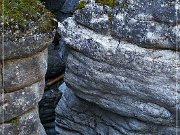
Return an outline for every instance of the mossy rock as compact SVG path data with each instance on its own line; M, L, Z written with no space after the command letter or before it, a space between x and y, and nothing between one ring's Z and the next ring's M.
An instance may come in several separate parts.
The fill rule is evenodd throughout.
M113 6L120 6L121 11L122 10L127 6L128 0L123 0L121 4L120 5L119 0L95 0L95 3L99 3L103 5L104 7L105 5L110 7L113 8L115 7Z
M36 34L46 33L51 32L55 29L56 23L54 20L54 16L48 11L45 8L42 3L38 0L4 0L4 4L2 2L2 0L0 0L0 4L5 6L4 7L4 16L1 16L0 21L0 22L4 22L4 32L5 40L6 40L28 36L30 36ZM0 10L1 15L3 11L1 7Z
M75 10L82 9L84 8L86 3L85 2L84 0L80 0L78 4L76 6Z
M115 2L114 4L114 0L95 0L96 3L99 3L103 5L104 7L106 5L112 8L114 7L114 5L118 6L119 4L119 0L115 0Z

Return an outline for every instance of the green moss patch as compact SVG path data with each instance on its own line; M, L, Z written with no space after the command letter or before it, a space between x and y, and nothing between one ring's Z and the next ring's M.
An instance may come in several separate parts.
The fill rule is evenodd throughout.
M128 1L129 0L124 0L121 6L121 10L125 9L126 5L127 7Z
M16 117L12 119L8 122L15 125L18 124L19 120L20 122L20 117Z
M119 0L115 0L115 2L114 4L114 0L95 0L96 3L99 3L105 6L106 5L112 8L114 7L114 5L118 6L119 4Z
M85 2L82 0L80 0L80 1L76 6L75 10L81 9L85 7Z
M5 36L5 38L20 37L23 35L27 35L25 36L41 33L45 33L53 31L55 28L55 23L53 15L48 11L45 8L39 0L4 0L4 5L2 2L2 0L0 0L0 4L2 5L3 4L4 6L4 24L5 32L4 30ZM1 23L3 20L2 15L0 21ZM2 8L0 11L2 14Z
M112 14L108 14L109 21L112 22L113 18L113 15Z

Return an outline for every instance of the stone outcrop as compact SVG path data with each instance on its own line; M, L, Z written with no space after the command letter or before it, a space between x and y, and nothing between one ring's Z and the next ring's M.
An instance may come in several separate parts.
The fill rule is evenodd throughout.
M178 121L177 116L180 112L180 106L179 83L180 79L179 60L179 24L178 26L179 19L178 10L175 9L180 5L174 1L153 1L149 0L145 2L141 0L137 1L129 1L123 9L118 7L112 8L96 3L92 0L83 9L76 11L75 15L71 18L66 19L63 23L59 25L59 32L68 50L68 56L66 65L65 81L68 87L58 105L56 109L57 116L56 121L56 130L58 134L68 135L73 134L89 134L94 135L99 134L103 135L108 134L120 135L121 134L149 134L166 135L179 133L179 127L175 128Z
M43 34L41 35L37 35L26 37L11 41L4 41L4 68L2 67L2 63L0 64L1 70L0 79L2 83L0 85L0 90L1 94L0 99L0 134L7 135L44 135L46 134L42 126L39 118L38 107L38 103L41 99L44 91L45 81L44 81L47 68L47 47L50 43L52 39L52 34ZM3 49L3 44L0 44L0 53ZM2 62L2 52L0 58Z
M57 114L56 123L56 134L59 135L113 135L125 135L123 134L132 135L137 135L144 134L148 135L153 134L151 135L159 134L157 135L171 134L173 133L175 129L174 127L170 127L162 126L157 125L140 121L135 118L121 116L116 113L109 111L103 109L97 105L93 103L88 102L79 98L75 96L71 89L67 88L63 84L60 88L61 92L62 90L63 95L56 109Z

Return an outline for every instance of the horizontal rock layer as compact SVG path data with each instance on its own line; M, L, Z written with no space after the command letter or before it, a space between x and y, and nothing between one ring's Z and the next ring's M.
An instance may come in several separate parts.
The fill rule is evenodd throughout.
M11 134L16 135L45 135L44 129L43 128L40 122L38 111L37 107L36 109L29 110L29 111L22 115L18 117L11 120L12 121L5 122L5 123L0 125L0 134L3 135L13 135Z
M44 79L46 73L47 67L47 49L37 54L30 57L18 59L10 60L5 61L4 70L4 88L6 93L8 92L12 92L30 85Z
M132 117L136 117L142 120L162 124L171 124L175 123L175 117L176 107L180 106L177 101L180 97L179 93L175 90L180 86L175 84L179 77L178 74L179 68L175 65L180 63L176 59L180 56L173 51L165 50L161 51L141 48L135 45L125 42L119 42L107 36L98 35L89 30L76 25L70 18L68 24L69 27L66 27L67 32L64 39L71 49L68 56L66 74L65 80L69 87L70 87L75 91L77 95L90 101L100 105L105 108L120 114ZM76 39L77 34L80 38Z
M63 89L60 87L63 93L62 99L60 101L56 109L56 129L57 135L98 135L96 134L103 135L109 135L107 134L116 135L138 135L143 134L147 135L152 135L156 134L161 135L175 135L175 128L173 127L160 126L158 125L147 123L140 121L135 118L123 117L115 113L110 112L105 110L94 104L81 99L75 96L74 94L69 88Z
M4 43L4 62L0 64L0 71L1 69L0 76L0 134L12 135L46 135L46 134L42 125L39 118L38 107L38 103L41 99L44 91L45 81L45 76L47 68L47 45L50 40L50 35L42 35L40 36L34 35L34 37L24 37L23 39L16 41L8 41ZM2 52L2 45L0 45L0 52ZM1 53L1 59L3 53Z
M28 37L24 37L20 38L15 41L13 39L11 42L11 40L4 42L4 44L3 46L1 42L0 45L0 51L1 53L3 49L4 50L4 54L0 53L0 60L2 60L2 54L4 58L4 60L16 59L24 57L25 58L29 56L31 56L35 54L44 50L52 41L53 34L52 33L50 34L45 34L33 35Z
M28 87L23 88L23 89L10 93L8 93L4 94L4 97L0 97L0 110L3 110L3 106L5 110L0 112L0 116L3 116L4 114L4 117L0 117L0 121L1 125L4 121L8 121L14 118L15 117L20 116L22 113L27 111L37 106L38 103L42 97L44 90L44 80L40 81L42 82L38 82Z
M179 95L180 81L180 54L178 50L179 46L178 47L179 42L177 33L179 29L178 25L175 24L175 16L178 20L178 16L175 14L176 10L172 9L175 5L175 1L171 1L163 5L163 1L154 2L149 0L145 3L140 0L135 2L131 1L128 4L123 13L115 8L112 20L109 17L109 13L112 13L111 8L97 4L92 0L90 4L86 5L83 9L76 12L74 17L69 18L59 25L59 33L60 33L68 51L68 56L66 64L66 68L65 81L67 85L75 94L77 96L87 101L97 105L102 109L120 118L135 119L144 123L151 134L166 134L161 132L168 130L167 134L175 134L175 131L180 129L175 127L177 123L177 114L180 114L180 93ZM57 127L66 133L68 130L78 134L86 134L86 130L77 131L74 127L79 124L69 124L69 121L77 121L76 120L76 114L73 113L67 116L70 110L66 109L62 111L57 109L57 114L61 115L57 117ZM172 15L170 19L168 16L160 16L154 11L158 11L163 13L167 12ZM59 104L62 108L71 108L63 101L63 105ZM153 124L155 128L163 127L162 131L160 130L151 130ZM146 130L142 129L142 134L145 134ZM62 125L68 122L67 126ZM115 126L112 123L108 126ZM69 118L74 117L74 119L70 120ZM159 20L154 19L152 18L158 18ZM64 115L67 118L63 119ZM136 133L134 130L132 134ZM84 102L80 100L79 102Z
M82 25L90 28L99 33L105 34L109 34L121 40L125 40L140 46L143 47L158 49L173 49L175 50L180 48L179 43L180 45L179 31L180 33L179 21L180 23L180 14L178 14L180 9L178 8L180 4L174 0L169 1L159 0L161 1L146 0L148 1L139 0L135 1L131 0L128 0L127 5L126 3L122 9L122 4L121 4L113 9L101 5L96 3L92 0L90 3L85 6L82 10L78 10L75 15L75 20Z

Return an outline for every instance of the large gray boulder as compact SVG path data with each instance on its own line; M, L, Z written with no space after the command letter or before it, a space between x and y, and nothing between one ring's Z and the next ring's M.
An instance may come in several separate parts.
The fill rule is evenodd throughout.
M179 102L180 98L179 92L180 70L178 66L180 63L179 59L180 57L178 44L179 44L178 34L179 28L176 23L179 19L176 13L179 10L175 10L175 1L164 3L166 1L160 1L156 2L150 0L146 2L140 0L135 2L130 0L123 12L116 7L113 12L110 7L99 5L92 0L86 7L76 12L75 16L64 21L63 24L59 25L59 32L61 35L69 52L66 65L65 81L68 87L79 97L87 101L95 104L104 109L114 113L120 117L132 118L147 124L153 125L157 128L162 126L168 129L172 127L176 127L178 119L176 118L179 113L180 115L180 106ZM164 14L167 13L171 15L171 17L158 15L157 12ZM175 134L176 130L174 129L167 132L169 134ZM160 130L156 130L154 134L164 134ZM112 21L109 17L109 13L113 14ZM67 129L72 129L70 125ZM62 112L58 113L62 115Z

